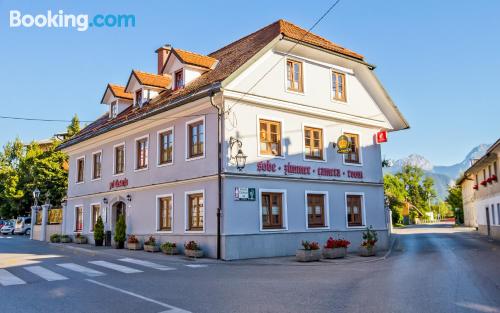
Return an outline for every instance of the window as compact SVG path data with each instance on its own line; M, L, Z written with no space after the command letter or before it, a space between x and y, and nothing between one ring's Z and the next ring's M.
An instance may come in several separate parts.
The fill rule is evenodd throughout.
M93 154L93 158L92 175L92 179L96 180L101 178L101 166L102 152L96 152L94 153Z
M136 142L136 168L137 170L146 169L148 166L148 139L146 136L145 138L137 139Z
M325 194L314 194L310 193L312 194L307 194L307 209L308 223L308 227L312 228L315 227L326 227L325 210Z
M135 92L135 103L137 106L141 106L142 104L143 97L142 90L140 89Z
M184 87L184 80L183 75L183 71L182 69L176 72L175 73L175 84L174 89L179 89Z
M292 60L287 60L287 90L297 92L303 92L303 66L302 62L300 62Z
M262 192L261 196L262 216L262 229L279 229L283 228L283 193L267 192Z
M188 158L200 157L204 155L204 138L205 140L204 131L204 120L199 120L188 125L188 133L189 137L188 148Z
M500 203L497 203L497 211L498 223L500 226Z
M78 159L77 160L77 174L76 181L77 183L81 183L84 182L84 173L85 163L85 159L86 158L82 157Z
M344 155L344 157L345 163L356 164L360 164L361 162L360 158L359 139L359 135L350 133L345 133L345 134L349 140L351 147L351 152L347 154Z
M110 116L111 118L115 118L116 117L118 113L117 114L118 108L117 101L113 101L110 106Z
M493 173L496 177L497 175L497 163L498 162L494 161L493 166Z
M319 160L323 160L323 134L322 129L309 127L304 128L305 152L305 158L308 159Z
M188 202L188 222L189 220L188 230L195 231L199 231L203 230L204 216L204 202L203 193L197 193L195 194L189 194L187 198Z
M75 232L81 232L83 229L83 207L79 206L75 208Z
M91 222L90 227L92 232L93 231L98 218L100 215L100 205L98 204L92 204L91 207Z
M362 195L352 195L347 194L346 197L347 213L347 217L348 227L357 226L363 226L362 213Z
M171 231L172 229L172 197L170 196L166 196L162 197L158 197L158 221L157 230L160 231Z
M487 177L491 177L492 175L492 169L491 165L488 165L488 174L489 176Z
M261 119L259 120L260 134L260 154L265 155L270 155L281 156L281 124L280 122Z
M114 149L114 173L115 175L124 173L125 165L125 147L122 143L122 145L116 146Z
M158 164L160 165L172 163L173 159L173 146L174 140L173 129L169 129L158 134L158 143L159 147Z
M495 207L493 203L491 206L492 223L492 224L496 224L495 213Z
M486 173L486 169L483 169L483 180L485 181L487 178Z
M333 99L342 101L346 101L346 94L345 90L346 86L345 81L345 74L340 73L333 71L332 72L332 95Z

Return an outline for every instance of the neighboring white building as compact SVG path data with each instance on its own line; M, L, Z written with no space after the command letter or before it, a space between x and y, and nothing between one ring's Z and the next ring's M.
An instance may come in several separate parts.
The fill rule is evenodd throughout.
M464 221L467 226L477 227L480 233L496 239L500 239L500 184L498 181L498 164L500 164L500 139L489 148L484 156L478 160L474 161L470 168L466 170L463 177L460 182L462 189L462 195L464 206Z
M330 236L339 235L353 242L351 249L358 249L363 229L371 224L379 233L380 248L386 248L389 241L387 213L384 206L381 148L374 138L380 130L395 131L409 127L374 73L374 66L366 63L363 56L287 22L279 20L206 56L167 46L158 49L158 74L132 71L126 86L108 85L102 100L109 107L108 112L60 147L70 158L68 198L63 232L69 234L82 233L92 237L92 226L98 215L102 215L107 229L113 231L119 214L126 214L127 233L143 238L153 234L160 242L173 241L180 245L189 240L196 240L211 258L235 259L294 254L302 239L323 242ZM340 154L336 143L343 134L351 146L350 153ZM237 168L236 158L247 155L245 168Z

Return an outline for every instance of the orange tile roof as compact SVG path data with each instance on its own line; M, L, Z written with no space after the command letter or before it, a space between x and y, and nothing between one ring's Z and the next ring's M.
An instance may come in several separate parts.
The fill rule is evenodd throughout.
M106 114L80 131L77 135L60 145L59 149L65 148L98 135L125 125L144 116L148 116L161 108L167 107L176 101L221 82L242 66L280 34L293 40L301 40L309 44L362 61L363 56L312 33L305 35L308 31L284 20L279 20L236 41L231 43L207 56L219 62L215 68L206 72L191 82L184 88L173 91L168 89L163 91L146 105L141 108L135 108L131 106L118 115L116 119L109 119ZM161 80L164 87L170 83L170 77L136 71L133 71L138 79L143 78L143 84L150 84L150 80Z
M133 95L130 93L125 92L125 87L113 84L109 83L111 84L108 84L108 89L109 87L111 91L114 96L118 98L126 99L131 100L133 99Z
M181 62L188 64L206 68L208 69L212 69L216 63L217 59L207 56L188 51L176 48L172 49L172 51L177 55Z
M136 70L132 70L132 75L136 75L135 76L141 85L156 87L161 88L165 88L169 86L171 82L171 78L168 76L159 75L140 71Z

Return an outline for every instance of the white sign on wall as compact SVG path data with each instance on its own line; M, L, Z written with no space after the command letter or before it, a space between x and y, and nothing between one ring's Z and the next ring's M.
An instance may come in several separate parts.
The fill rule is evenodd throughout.
M234 199L237 201L255 201L256 199L256 189L254 188L239 187L235 187L234 195Z

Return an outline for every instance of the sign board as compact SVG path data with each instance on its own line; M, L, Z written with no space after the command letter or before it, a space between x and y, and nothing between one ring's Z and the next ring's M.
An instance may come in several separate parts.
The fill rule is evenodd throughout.
M237 201L255 201L256 199L256 190L257 189L253 188L235 187L234 195L234 199Z
M386 130L382 130L376 133L376 142L377 144L384 143L388 141L387 132Z
M337 153L342 154L346 154L351 153L351 143L349 139L346 135L342 135L338 138L337 143Z

